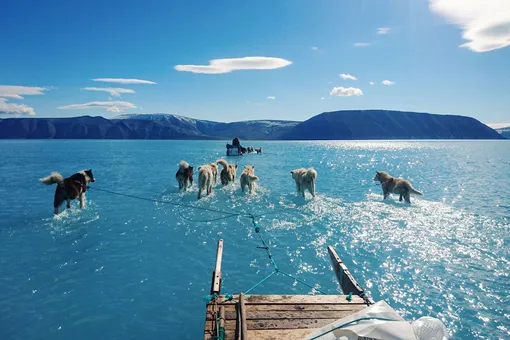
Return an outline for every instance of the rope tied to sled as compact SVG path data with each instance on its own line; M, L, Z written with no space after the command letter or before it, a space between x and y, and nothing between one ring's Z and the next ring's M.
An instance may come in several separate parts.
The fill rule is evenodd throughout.
M270 215L282 212L282 211L291 210L291 208L278 209L277 210L257 215L251 213L237 212L229 212L216 209L196 206L179 202L168 201L143 197L135 195L121 193L109 190L94 187L93 190L99 191L115 195L152 202L162 204L166 204L170 205L222 214L223 216L214 219L196 220L191 219L183 215L179 209L179 213L182 218L191 222L200 223L206 223L213 222L234 217L242 217L249 218L251 221L255 232L258 236L262 246L257 246L258 249L264 249L273 267L273 271L248 289L243 293L247 294L262 284L273 276L280 274L287 277L324 295L328 295L327 293L312 285L292 275L281 270L275 261L273 256L267 243L261 234L261 228L256 221L261 217ZM212 295L207 295L204 297L207 302L215 302L218 298L217 294ZM367 305L371 302L369 300L364 294L361 296ZM232 300L233 296L230 294L225 294L225 296L228 300ZM212 338L219 338L219 333L218 335ZM87 189L91 189L91 187L87 187Z

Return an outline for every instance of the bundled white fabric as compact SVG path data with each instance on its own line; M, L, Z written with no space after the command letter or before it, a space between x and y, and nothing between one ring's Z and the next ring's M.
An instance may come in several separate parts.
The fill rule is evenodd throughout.
M361 311L334 322L319 329L308 335L307 340L317 339L324 340L390 340L421 340L428 339L447 340L446 329L442 323L438 319L431 318L436 326L440 323L443 328L439 330L440 327L433 327L434 334L420 334L420 338L416 335L412 325L404 319L397 313L384 301L380 301L369 307ZM427 323L428 319L420 323ZM444 330L443 334L440 330Z

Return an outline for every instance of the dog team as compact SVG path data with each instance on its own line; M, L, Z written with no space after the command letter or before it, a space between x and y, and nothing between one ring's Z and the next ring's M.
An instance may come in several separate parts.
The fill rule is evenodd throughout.
M65 179L59 172L55 172L39 181L48 185L57 184L54 199L54 214L58 215L60 205L66 200L66 207L70 209L70 201L79 198L81 208L85 208L85 193L90 182L96 182L91 169L80 171ZM204 190L208 196L212 192L213 186L218 182L218 165L222 166L220 177L221 184L225 186L235 182L238 165L230 164L224 159L219 159L214 163L198 166L198 200ZM388 198L392 193L399 195L399 201L405 200L409 204L411 194L418 195L423 195L420 191L416 190L409 181L401 178L396 178L383 171L377 171L373 180L381 183L384 199ZM315 184L317 177L317 172L312 168L301 168L290 171L291 177L295 181L297 193L305 197L306 190L315 198ZM179 185L179 189L186 191L193 183L193 167L184 161L180 161L176 175L176 179ZM255 174L255 167L251 165L246 165L243 170L240 177L240 185L243 192L247 189L250 194L254 192L254 184L260 179Z
M203 165L198 167L198 194L197 199L200 199L203 191L205 191L208 196L212 191L213 185L217 184L218 172L218 165L222 166L220 177L221 184L225 186L235 181L238 165L230 164L224 159L220 159L213 163ZM181 161L179 164L179 168L176 174L176 179L179 184L179 188L185 190L193 184L193 168L186 161ZM260 179L254 174L254 166L249 165L244 167L244 169L240 177L241 190L244 192L247 187L250 194L254 192L254 183Z

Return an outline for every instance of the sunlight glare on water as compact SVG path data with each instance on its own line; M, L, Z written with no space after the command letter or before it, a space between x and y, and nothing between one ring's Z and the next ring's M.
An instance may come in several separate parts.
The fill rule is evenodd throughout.
M3 178L0 188L0 257L2 272L0 283L0 339L170 338L195 339L202 335L204 318L204 295L208 294L217 240L224 238L223 293L236 293L246 290L272 270L249 219L239 216L208 222L191 222L218 219L222 214L117 196L95 190L102 189L169 202L176 202L207 208L260 215L258 222L278 264L285 271L328 293L339 294L339 288L330 265L326 247L334 246L353 274L374 300L385 300L409 321L428 314L443 320L453 338L504 339L510 337L509 283L510 143L503 141L441 141L249 142L244 144L264 147L264 154L227 159L241 166L252 164L260 180L253 195L242 194L238 184L223 188L218 184L212 195L196 202L196 184L189 193L179 193L174 176L179 160L184 159L196 167L224 156L224 142L185 141L1 141L0 155ZM86 209L80 210L74 201L73 208L56 217L51 216L54 187L43 186L37 179L57 170L67 176L84 168L92 168L97 181L88 192ZM381 188L371 181L378 169L407 178L426 195L412 198L411 206L398 201L398 196L383 202ZM317 197L304 199L296 195L289 171L296 168L312 166L318 171ZM311 289L281 275L272 278L254 290L255 294L308 294Z

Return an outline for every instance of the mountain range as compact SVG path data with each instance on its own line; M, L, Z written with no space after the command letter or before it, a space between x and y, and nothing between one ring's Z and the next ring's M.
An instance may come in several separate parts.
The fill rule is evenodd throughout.
M322 113L303 122L272 120L260 120L226 123L195 119L171 114L125 114L112 119L86 116L67 118L8 118L0 120L0 138L7 139L229 139L236 136L243 140L298 140L387 139L503 139L502 135L474 118L463 116L380 110L350 110Z

